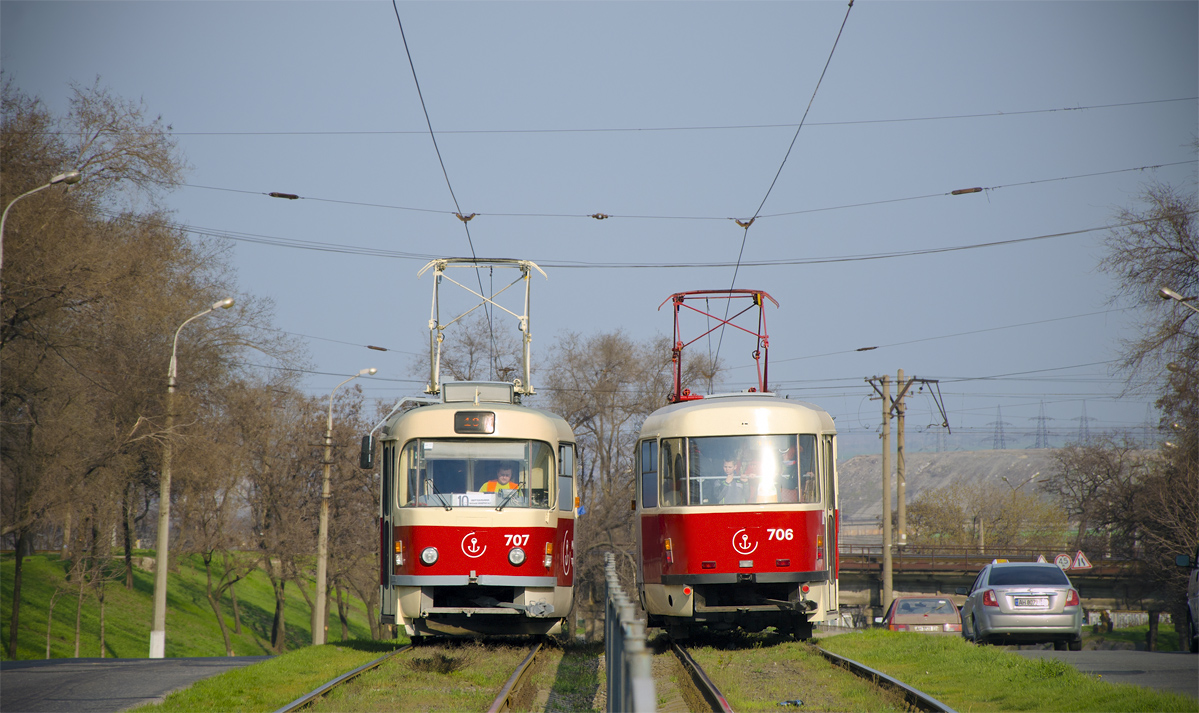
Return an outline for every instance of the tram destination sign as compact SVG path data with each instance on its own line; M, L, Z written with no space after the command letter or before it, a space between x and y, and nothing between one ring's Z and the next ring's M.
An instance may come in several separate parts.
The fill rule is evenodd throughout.
M455 433L464 434L493 434L495 429L495 412L465 411L459 411L454 414L454 427Z

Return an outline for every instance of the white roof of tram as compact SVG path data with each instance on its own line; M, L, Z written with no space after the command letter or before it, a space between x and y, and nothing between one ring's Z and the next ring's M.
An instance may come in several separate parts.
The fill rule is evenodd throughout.
M699 399L675 403L657 410L646 419L641 430L642 437L656 435L661 437L684 436L708 436L771 433L836 433L835 423L827 411L811 403L781 398L774 393L736 393L712 395Z

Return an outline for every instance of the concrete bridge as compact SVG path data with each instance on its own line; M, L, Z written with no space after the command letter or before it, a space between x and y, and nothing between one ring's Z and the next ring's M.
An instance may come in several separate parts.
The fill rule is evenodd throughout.
M976 548L937 550L907 547L897 548L892 557L892 587L894 595L947 596L960 606L965 598L955 594L956 587L969 587L983 566L995 559L1006 559L1010 561L1035 561L1040 554L1052 562L1056 553L1012 550L979 552ZM1153 590L1142 575L1143 562L1088 557L1091 567L1087 569L1067 569L1066 573L1079 593L1084 607L1090 609L1148 609L1145 599ZM884 609L882 601L883 559L880 545L842 545L840 552L840 605L874 610L874 616L881 616Z

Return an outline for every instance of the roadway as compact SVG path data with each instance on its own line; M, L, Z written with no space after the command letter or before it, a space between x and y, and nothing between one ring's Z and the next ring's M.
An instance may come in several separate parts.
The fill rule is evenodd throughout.
M4 713L114 713L136 706L161 701L167 694L186 687L197 681L270 658L266 656L208 657L153 659L107 659L92 658L8 661L0 661L0 710Z
M1082 672L1099 675L1102 680L1114 683L1124 683L1199 697L1199 656L1183 652L1156 652L1121 650L1095 650L1074 652L1034 649L1014 651L1020 655L1030 659L1053 658L1061 660L1074 666Z

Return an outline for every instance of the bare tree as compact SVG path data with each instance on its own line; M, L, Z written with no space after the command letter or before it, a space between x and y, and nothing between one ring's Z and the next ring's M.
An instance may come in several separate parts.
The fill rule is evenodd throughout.
M672 383L670 343L663 337L640 344L619 331L586 337L570 332L558 340L542 367L541 388L545 408L564 417L575 432L585 470L576 487L587 513L577 521L576 541L588 545L576 549L576 598L588 619L597 619L604 591L604 552L616 552L620 571L631 578L633 562L633 515L629 506L634 496L633 453L643 419L665 404ZM700 368L700 359L686 363L684 380L689 386L707 378Z

